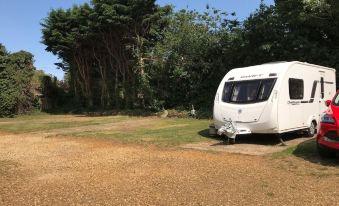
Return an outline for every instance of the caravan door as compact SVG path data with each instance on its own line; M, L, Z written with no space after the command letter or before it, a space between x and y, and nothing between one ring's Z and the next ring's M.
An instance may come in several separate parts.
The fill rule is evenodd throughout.
M289 78L288 82L289 92L289 99L287 103L289 120L288 121L288 130L294 130L299 128L304 127L304 117L303 119L304 108L302 104L305 95L304 92L304 81L303 79L295 78Z

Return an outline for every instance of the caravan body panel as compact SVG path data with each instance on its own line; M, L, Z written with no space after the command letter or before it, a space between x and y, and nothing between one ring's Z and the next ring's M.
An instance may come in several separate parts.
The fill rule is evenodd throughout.
M298 62L285 62L283 63L273 63L243 68L233 69L224 77L219 86L215 99L213 116L216 129L224 125L226 121L232 121L238 129L240 135L244 131L244 133L280 133L308 128L313 120L319 125L320 116L326 109L324 101L331 98L335 93L335 71L334 69Z

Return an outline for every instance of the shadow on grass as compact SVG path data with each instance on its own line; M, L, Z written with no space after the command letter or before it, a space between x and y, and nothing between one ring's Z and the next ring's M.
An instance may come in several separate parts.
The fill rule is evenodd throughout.
M325 166L332 166L339 167L339 157L337 153L337 157L331 158L324 158L320 157L317 150L316 143L315 139L311 139L296 146L296 147L292 154L297 157L301 158L312 163L319 164Z
M204 138L211 139L211 140L224 141L226 144L226 138L224 138L220 136L217 135L213 136L209 135L209 129L205 129L200 131L199 130L198 135Z
M236 144L250 144L272 146L278 145L281 143L277 136L276 135L268 134L251 134L249 135L238 135L236 138ZM214 136L210 136L208 131L210 130L206 129L199 132L197 133L202 137L214 140L222 141L222 142L214 144L214 146L222 145L226 145L227 143L227 137L218 136L218 135ZM281 136L284 141L290 141L298 138L302 138L303 136L302 134L294 133L287 133Z

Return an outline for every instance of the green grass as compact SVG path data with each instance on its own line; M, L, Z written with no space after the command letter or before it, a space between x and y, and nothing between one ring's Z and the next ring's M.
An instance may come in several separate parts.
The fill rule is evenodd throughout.
M99 123L83 122L71 122L73 123L67 122L49 122L47 123L20 123L16 124L0 125L0 130L4 131L18 134L21 133L33 132L44 131L54 129L58 129L76 127L82 126L93 125L97 124Z
M297 148L297 146L289 146L288 148L280 152L279 152L272 154L272 158L275 159L287 157L293 155L293 154Z
M314 138L298 145L289 147L285 150L281 152L276 153L271 156L273 160L278 161L279 168L295 173L295 174L303 176L303 175L312 176L316 178L322 178L332 176L337 176L339 171L339 162L338 158L323 158L319 156L316 146L316 142ZM297 157L298 160L294 159L288 157Z
M209 122L208 120L177 119L160 119L156 123L143 128L133 129L129 131L127 130L120 130L100 131L86 132L72 133L72 136L82 137L84 136L88 137L105 138L112 139L125 142L144 143L149 143L161 145L177 145L209 140L211 139L206 138L207 134L206 128L208 128Z
M6 119L0 119L0 131L10 132L17 134L31 132L48 131L46 130L69 128L85 126L98 125L111 122L120 122L128 119L127 116L101 117L92 118L88 120L84 121L74 121L73 119L67 120L67 116L61 115L52 115L43 114L39 115L31 115L33 116L28 115L20 116L16 118ZM83 117L77 117L80 119Z
M177 145L210 140L208 137L208 127L210 120L183 119L179 118L172 118L163 119L159 118L151 119L149 124L141 124L144 117L115 116L97 117L80 117L68 115L57 115L35 114L33 115L26 115L13 118L0 119L0 131L8 132L16 134L34 132L44 132L55 129L61 129L56 131L56 136L65 136L84 137L103 138L112 139L117 141L126 142L140 143L164 145ZM77 128L82 126L84 130L72 130L73 128ZM86 129L86 126L99 126L90 129ZM111 123L119 125L110 127L110 125L104 126ZM106 127L103 130L101 126Z
M278 158L282 158L294 155L296 156L303 157L307 157L318 156L317 150L316 147L315 140L311 140L307 141L298 145L290 146L286 149L280 152L279 152L272 154L272 158L276 159Z
M19 115L11 118L0 118L0 123L3 122L15 122L19 120L30 120L38 118L41 119L46 118L50 118L50 115L46 113L40 112L32 112L28 114Z

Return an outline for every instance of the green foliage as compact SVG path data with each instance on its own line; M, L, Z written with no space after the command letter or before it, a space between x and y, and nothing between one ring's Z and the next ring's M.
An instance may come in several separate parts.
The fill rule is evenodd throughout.
M16 114L20 114L29 111L33 108L33 104L34 98L31 89L31 80L35 69L33 65L33 55L27 52L23 51L11 54L7 52L5 48L1 44L0 55L0 117L8 116L12 116Z
M154 38L155 22L161 19L163 12L161 8L156 5L154 0L131 0L127 1L119 0L92 0L91 5L87 4L79 5L67 10L60 9L51 11L49 15L42 24L43 28L43 43L47 45L47 50L57 55L63 62L56 64L61 68L69 73L70 77L70 87L74 97L80 100L83 106L90 108L95 107L99 107L107 109L112 108L132 108L136 103L137 98L144 98L144 96L151 96L142 63L137 66L136 62L143 62L142 52L146 45Z
M338 50L337 43L338 35L334 28L338 27L334 20L339 17L335 14L337 3L325 3L330 1L312 1L296 0L284 1L276 0L276 6L267 7L263 5L245 21L242 36L245 45L241 56L246 59L245 64L250 65L272 61L286 61L297 60L332 67L338 68Z
M56 65L67 72L70 98L75 105L91 109L98 108L102 109L145 108L158 111L164 107L169 108L182 107L188 111L192 103L199 111L211 111L215 92L222 77L232 68L259 64L275 61L302 61L331 67L339 68L338 30L339 14L339 2L332 0L276 0L276 5L268 6L263 4L243 22L236 21L235 14L229 15L221 11L208 7L204 13L182 10L175 13L170 6L160 7L153 0L94 0L89 4L75 6L67 10L59 9L51 11L43 23L43 43L47 46L46 50L52 52L63 61Z
M160 111L164 108L180 108L187 111L191 109L192 103L200 116L210 116L215 92L222 77L232 68L259 64L275 61L302 61L332 67L339 69L339 32L339 2L334 0L275 0L276 5L268 6L263 4L243 22L236 21L235 14L228 14L208 6L205 12L200 12L183 10L175 12L171 6L159 7L154 0L93 0L89 3L75 6L69 9L52 9L42 24L43 42L46 46L46 50L58 56L61 61L55 65L64 70L67 74L64 82L34 71L32 55L26 52L9 53L0 43L0 116L6 116L24 112L40 104L46 110L58 110L64 107L87 111L99 111L117 109L147 109L153 111ZM32 94L36 96L40 94L45 99L40 103Z
M227 67L224 67L222 63L221 49L220 45L222 41L229 41L228 31L237 26L237 21L231 21L226 18L226 14L216 10L211 10L203 14L193 11L187 11L183 10L173 14L169 18L169 24L162 34L162 39L155 46L154 51L158 61L154 62L153 66L152 83L156 90L157 97L165 101L167 107L183 106L187 107L193 104L202 107L211 107L214 94L220 80L227 71Z

